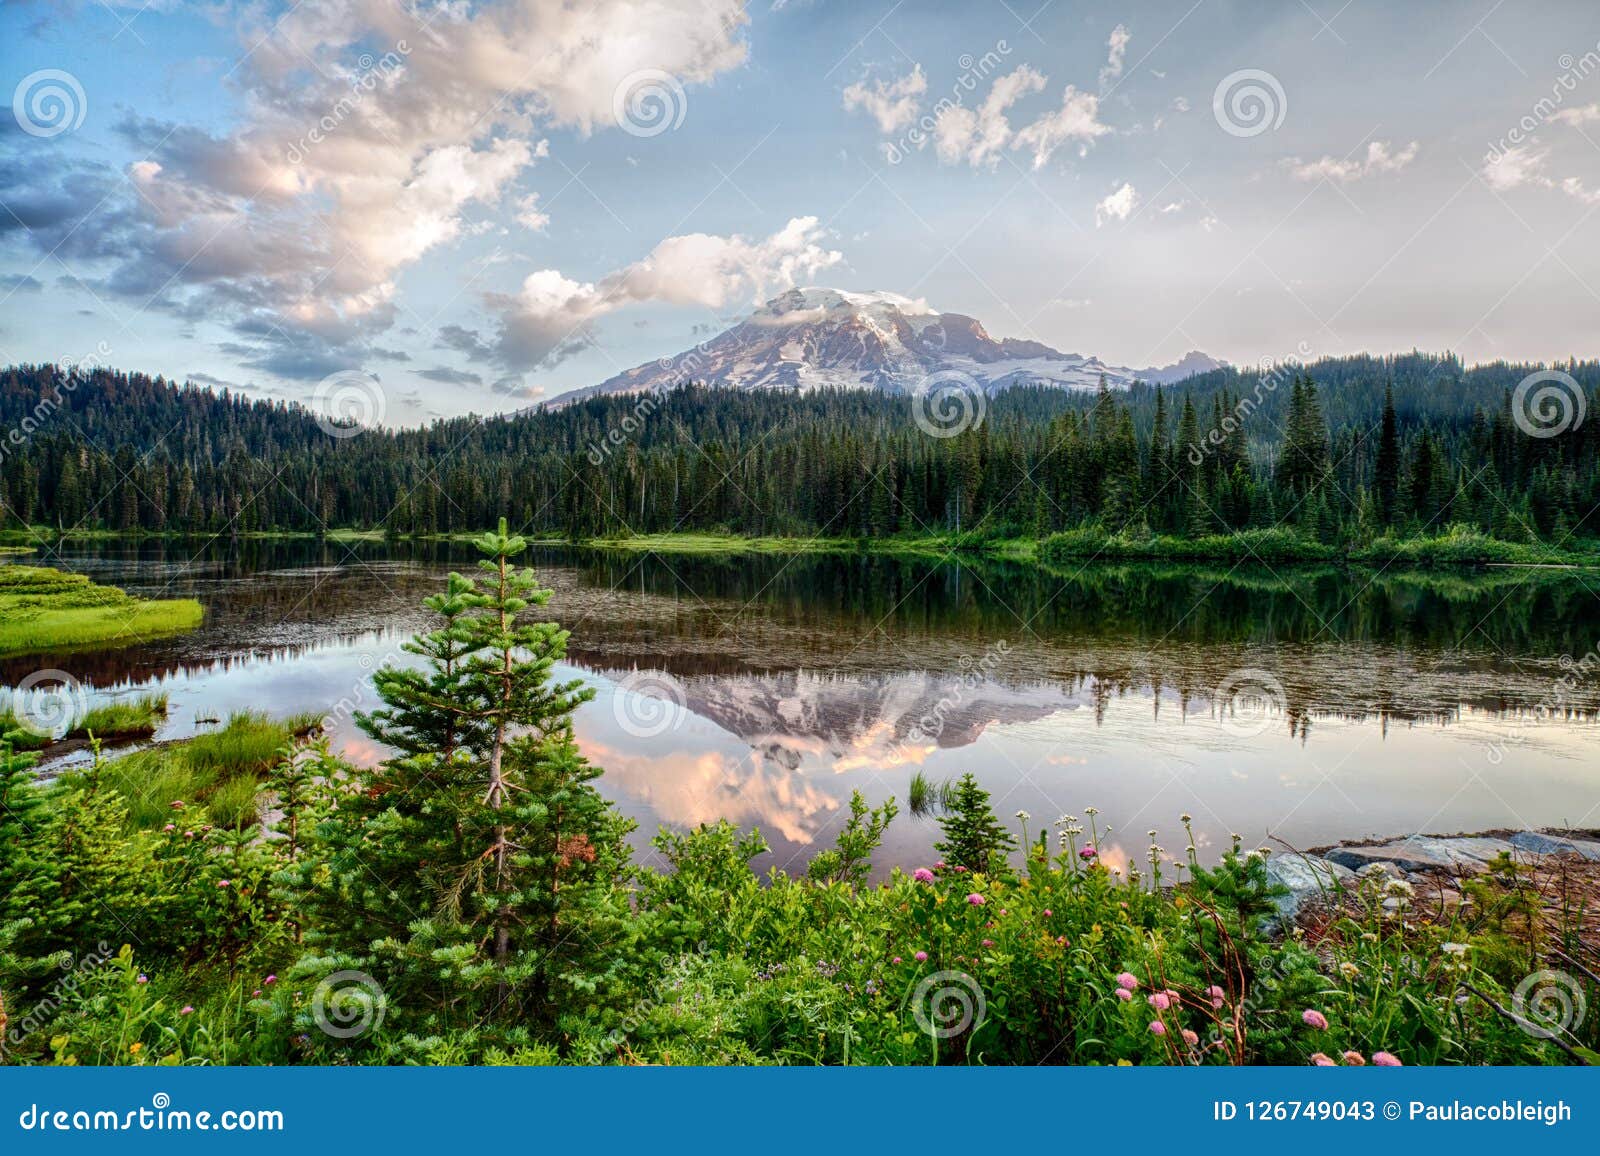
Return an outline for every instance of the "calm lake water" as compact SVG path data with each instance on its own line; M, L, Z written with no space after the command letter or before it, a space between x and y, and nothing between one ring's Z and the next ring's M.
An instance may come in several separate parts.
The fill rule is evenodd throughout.
M1075 573L865 556L735 557L654 556L547 548L530 559L554 594L547 613L573 632L565 670L597 690L575 720L582 750L606 771L600 787L637 821L643 859L655 830L723 819L764 830L775 864L797 869L812 849L831 842L854 790L903 803L878 865L926 863L937 828L905 813L907 783L918 769L935 781L975 771L1004 817L1027 810L1030 830L1093 804L1117 832L1101 848L1115 858L1141 852L1153 827L1169 849L1182 848L1178 815L1189 812L1206 853L1215 854L1235 830L1252 846L1272 835L1302 847L1368 834L1600 823L1599 574L1501 569L1468 574L1398 574L1323 568L1092 566ZM237 709L332 712L333 744L360 763L383 757L348 716L375 705L369 675L380 663L413 661L399 645L427 622L419 604L450 568L472 569L470 550L447 545L162 542L71 547L49 560L145 596L196 597L207 607L205 626L179 639L121 649L0 659L0 682L10 687L41 666L67 669L99 700L156 688L171 693L171 716L158 738L182 737Z

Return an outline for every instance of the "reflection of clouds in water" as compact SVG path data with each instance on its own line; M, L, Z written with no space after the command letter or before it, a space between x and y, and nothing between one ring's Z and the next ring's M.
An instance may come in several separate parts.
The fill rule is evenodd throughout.
M842 802L806 780L802 773L780 769L767 762L717 751L668 751L663 753L629 752L579 732L578 746L589 761L605 768L604 784L649 807L659 821L686 828L727 819L742 827L756 825L793 843L808 844Z

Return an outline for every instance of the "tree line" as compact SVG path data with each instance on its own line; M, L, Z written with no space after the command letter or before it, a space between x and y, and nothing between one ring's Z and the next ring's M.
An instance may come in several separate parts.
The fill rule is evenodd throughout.
M56 365L23 365L0 370L0 495L4 524L120 531L234 533L362 528L402 534L462 533L505 514L527 532L576 538L677 531L860 538L915 534L1043 535L1093 524L1113 532L1189 537L1283 524L1330 543L1464 525L1512 542L1590 536L1600 493L1600 432L1580 419L1600 386L1600 362L1570 362L1559 368L1577 384L1558 436L1533 436L1518 385L1539 366L1502 363L1465 368L1455 359L1415 353L1394 357L1347 357L1270 370L1218 370L1173 386L1073 391L1023 385L986 399L982 420L952 437L931 437L912 420L913 398L864 390L753 394L688 384L660 395L598 397L510 416L453 418L415 429L378 429L337 437L306 407L100 368L77 378Z

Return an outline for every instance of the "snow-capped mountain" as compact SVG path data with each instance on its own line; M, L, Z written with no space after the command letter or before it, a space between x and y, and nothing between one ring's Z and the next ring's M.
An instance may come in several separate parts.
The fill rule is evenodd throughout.
M1018 384L1038 384L1079 389L1096 387L1102 375L1112 387L1124 387L1136 379L1162 384L1222 366L1221 362L1194 351L1172 366L1134 369L1106 364L1096 357L1061 352L1036 341L992 337L974 317L934 310L923 301L885 292L854 292L825 288L796 288L774 298L733 327L686 352L629 370L595 386L570 392L553 400L561 404L597 394L661 390L689 381L748 390L807 390L825 387L874 388L890 392L913 392L933 373L960 373L990 393Z

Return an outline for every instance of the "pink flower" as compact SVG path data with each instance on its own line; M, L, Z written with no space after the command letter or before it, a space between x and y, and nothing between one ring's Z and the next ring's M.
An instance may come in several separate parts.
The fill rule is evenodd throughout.
M220 889L225 889L229 887L232 881L225 879L216 881L216 886Z
M1057 944L1063 946L1069 946L1070 942L1066 936L1058 936L1056 940Z
M144 974L140 974L135 981L140 984L147 984L149 981L148 976Z
M1334 1060L1323 1053L1317 1052L1310 1057L1311 1063L1316 1066L1337 1066Z
M976 893L972 893L967 896L966 900L970 905L977 906L981 906L985 904L987 900L980 894Z
M1148 1030L1157 1037L1166 1035L1166 1027L1161 1021L1157 1020L1149 1023Z
M1001 909L999 913L1002 917L1006 916L1008 913L1007 909Z
M269 974L264 981L264 985L270 985L276 982L278 977L274 974Z
M1186 1044L1192 1047L1198 1044L1199 1038L1197 1033L1189 1029L1183 1029L1181 1033L1183 1039Z
M1181 994L1174 989L1165 989L1165 993L1171 1001L1175 1004L1181 1003Z
M1343 1053L1343 1058L1346 1064L1353 1066L1365 1066L1366 1061L1360 1052L1352 1050Z
M194 839L194 831L185 831L182 836L186 839Z
M1132 994L1126 988L1119 987L1113 990L1115 995L1121 1002L1127 1002L1131 1000Z
M964 866L959 865L953 869L958 873L965 873L968 869Z
M1166 1010L1171 1006L1171 1002L1168 996L1163 992L1158 992L1147 997L1147 1002L1158 1010Z
M994 946L994 941L991 939L984 939L981 943L982 946L986 948L990 948Z
M261 989L257 989L252 992L252 998L257 998L261 997L263 993Z
M179 810L183 809L185 805L182 800L173 800L169 805L170 809Z
M1130 992L1137 990L1139 982L1136 976L1129 972L1124 971L1116 977L1116 981L1120 987Z
M898 965L902 963L902 958L898 956L894 956L892 960L892 964Z
M1224 1005L1224 1001L1225 991L1219 986L1214 985L1207 989L1207 994L1210 998L1214 1009L1221 1009Z
M170 833L176 830L175 825L168 822L162 829L163 833Z
M186 1006L181 1009L180 1010L179 1014L185 1016L192 1014L195 1009L191 1006Z
M946 867L946 863L942 860L936 862L935 867L937 869L943 869Z
M915 953L914 958L917 962L926 962L928 958L928 953L925 951L919 951Z
M933 872L926 868L920 867L914 871L912 876L915 881L923 883L934 881L934 876Z
M1092 844L1087 844L1078 853L1080 858L1086 861L1093 859L1097 856L1097 852Z
M1371 1058L1371 1062L1377 1066L1403 1066L1401 1061L1394 1055L1385 1051L1376 1051Z
M1053 916L1053 911L1050 909L1044 909L1043 914L1046 918Z
M1316 1030L1327 1030L1328 1022L1325 1016L1316 1010L1306 1009L1301 1016L1303 1022L1308 1026Z

